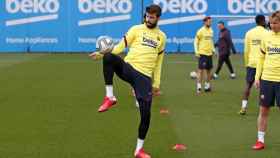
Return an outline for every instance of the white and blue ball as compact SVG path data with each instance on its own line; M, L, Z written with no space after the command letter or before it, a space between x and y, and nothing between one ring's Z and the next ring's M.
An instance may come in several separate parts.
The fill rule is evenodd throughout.
M109 53L113 50L114 46L114 42L112 38L108 36L100 36L96 41L96 48L99 52L103 54L108 53Z

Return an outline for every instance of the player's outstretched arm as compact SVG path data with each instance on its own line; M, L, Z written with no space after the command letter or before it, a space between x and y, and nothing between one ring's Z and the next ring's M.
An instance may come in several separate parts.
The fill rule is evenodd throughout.
M98 52L93 52L89 54L89 57L93 59L94 60L98 60L102 58L103 56L104 55Z
M126 48L130 47L130 46L135 38L135 37L137 33L137 29L136 31L135 27L130 28L129 30L119 43L113 48L112 53L113 54L117 54L115 55L122 53L125 49Z

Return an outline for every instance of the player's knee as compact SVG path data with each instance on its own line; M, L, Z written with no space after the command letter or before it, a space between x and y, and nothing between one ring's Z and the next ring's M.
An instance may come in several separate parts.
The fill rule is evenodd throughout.
M113 54L109 53L105 53L103 57L103 61L105 64L112 63L113 59Z
M151 90L149 90L144 93L136 93L136 99L140 102L148 102L146 103L151 102L152 102L152 88L149 89Z

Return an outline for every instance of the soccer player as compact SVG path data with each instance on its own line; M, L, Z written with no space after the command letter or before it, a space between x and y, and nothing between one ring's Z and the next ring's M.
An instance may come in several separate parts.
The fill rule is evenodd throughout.
M279 68L280 62L280 11L276 11L271 15L270 20L271 31L267 33L266 37L262 40L261 47L261 52L257 66L255 80L255 86L260 89L260 94L259 98L260 102L259 113L257 124L258 129L257 140L256 144L252 148L255 150L259 150L264 149L265 145L264 144L264 138L267 127L268 121L268 117L271 106L272 108L276 104L280 110L280 66Z
M245 66L247 71L246 78L246 84L245 89L243 93L241 109L239 112L240 115L245 115L247 110L247 106L251 88L254 82L256 70L259 54L261 54L260 50L260 46L261 42L265 35L268 31L265 28L266 23L265 18L265 16L261 15L257 15L255 18L256 24L257 26L251 29L246 33L244 43L244 56Z
M194 42L195 54L198 58L198 62L197 81L197 94L201 93L202 86L202 82L204 71L206 74L206 81L204 87L205 92L210 92L211 90L210 81L212 76L211 74L211 70L213 67L212 56L215 51L213 39L213 31L211 27L211 17L208 16L203 19L204 25L204 26L197 31Z
M113 93L113 77L115 73L123 80L129 83L134 89L139 106L141 119L138 131L138 136L137 143L134 155L137 158L150 158L150 155L143 150L143 144L149 128L151 115L152 93L152 82L151 78L154 77L155 80L159 81L161 74L161 70L166 40L166 35L161 31L157 25L157 23L161 15L161 8L157 5L152 4L146 8L145 24L137 25L130 28L120 43L115 46L111 53L104 54L103 59L103 70L106 88L106 96L98 111L103 112L114 106L117 102L116 98ZM124 60L117 55L123 51L126 47L130 49ZM95 59L99 58L101 56L97 51L89 55Z
M224 63L225 62L230 72L230 78L234 79L236 76L236 74L234 72L230 59L231 49L233 54L236 54L236 51L232 41L231 34L229 30L224 26L224 22L223 21L219 21L218 23L218 27L220 31L219 34L219 38L215 45L218 49L219 56L217 69L213 75L213 78L216 79L218 78L218 75Z

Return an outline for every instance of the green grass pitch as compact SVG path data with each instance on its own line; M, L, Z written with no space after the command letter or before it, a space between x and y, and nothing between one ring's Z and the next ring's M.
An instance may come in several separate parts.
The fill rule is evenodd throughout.
M118 103L116 107L102 114L96 112L103 98L104 92L102 69L102 62L89 59L86 54L0 54L0 63L0 158L132 158L135 147L139 118L138 110L135 106L135 99L131 96L129 85L115 77L114 82L114 92L118 99ZM256 141L256 121L258 109L257 91L253 89L249 104L248 116L240 116L236 113L239 111L244 83L245 71L242 61L243 57L238 55L231 57L237 73L237 79L233 80L229 79L229 74L225 64L218 80L213 81L213 92L199 96L195 95L195 81L190 79L189 72L196 68L196 59L191 55L167 55L164 62L162 78L162 96L154 98L152 109L152 120L150 128L145 144L145 149L155 158L278 158L280 153L280 120L278 108L273 108L269 120L269 126L266 136L266 149L262 151L252 151L251 147ZM178 143L187 144L187 150L182 152L176 152L172 150L172 146ZM163 115L159 113L161 108L168 108L170 115Z

